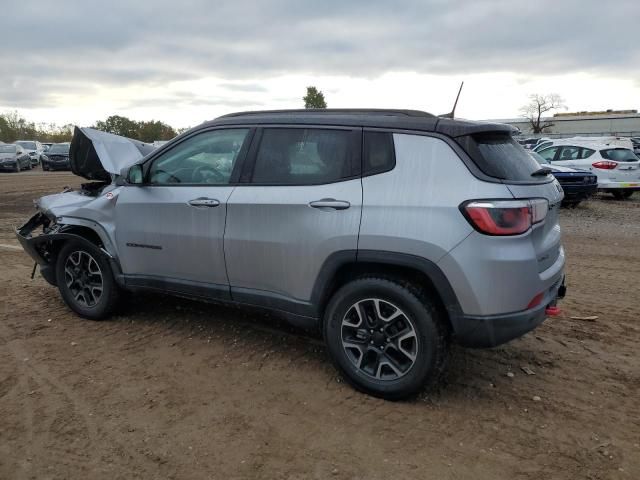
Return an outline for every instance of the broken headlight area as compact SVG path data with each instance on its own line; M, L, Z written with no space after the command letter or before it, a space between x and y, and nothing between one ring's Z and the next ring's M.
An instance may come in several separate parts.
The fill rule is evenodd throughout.
M42 212L38 212L33 216L22 226L16 229L16 235L23 248L35 261L41 265L49 265L53 259L53 244L50 236L60 232L61 226Z

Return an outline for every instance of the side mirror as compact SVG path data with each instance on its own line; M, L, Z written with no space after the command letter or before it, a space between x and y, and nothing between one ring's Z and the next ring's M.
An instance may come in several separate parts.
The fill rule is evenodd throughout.
M143 174L142 165L136 164L135 165L121 169L120 173L116 180L115 184L118 186L129 185L139 185L143 184Z
M127 183L134 185L139 185L143 183L143 172L142 165L138 164L135 164L129 168L126 177Z

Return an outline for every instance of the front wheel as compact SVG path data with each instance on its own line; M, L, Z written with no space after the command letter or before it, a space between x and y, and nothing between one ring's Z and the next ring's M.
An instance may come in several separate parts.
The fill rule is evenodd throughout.
M110 264L102 252L93 244L76 241L69 241L61 250L56 261L56 280L61 295L67 306L82 317L95 320L107 318L117 305L119 293Z
M397 400L415 394L426 384L438 381L444 371L448 350L448 334L440 314L432 301L418 290L391 279L365 277L349 283L336 292L327 306L323 327L325 340L332 360L348 382L358 390L390 400Z

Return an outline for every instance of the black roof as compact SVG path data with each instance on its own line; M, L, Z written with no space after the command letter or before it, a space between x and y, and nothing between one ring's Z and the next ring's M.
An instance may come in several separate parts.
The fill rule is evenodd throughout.
M225 115L205 123L204 126L223 125L275 124L297 124L343 126L353 126L434 132L453 137L468 135L476 133L497 132L513 133L515 130L512 126L504 124L460 120L438 117L426 112L415 110L374 109L295 109L293 110L272 110L241 112Z

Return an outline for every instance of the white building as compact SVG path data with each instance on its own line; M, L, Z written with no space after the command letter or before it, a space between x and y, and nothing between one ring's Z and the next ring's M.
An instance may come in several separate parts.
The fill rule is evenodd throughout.
M519 128L523 135L528 136L562 137L571 136L631 136L640 137L640 114L635 110L591 112L564 113L556 114L552 117L543 118L544 122L550 122L554 125L545 129L543 134L533 135L528 121L524 118L492 120L492 122L506 123Z

